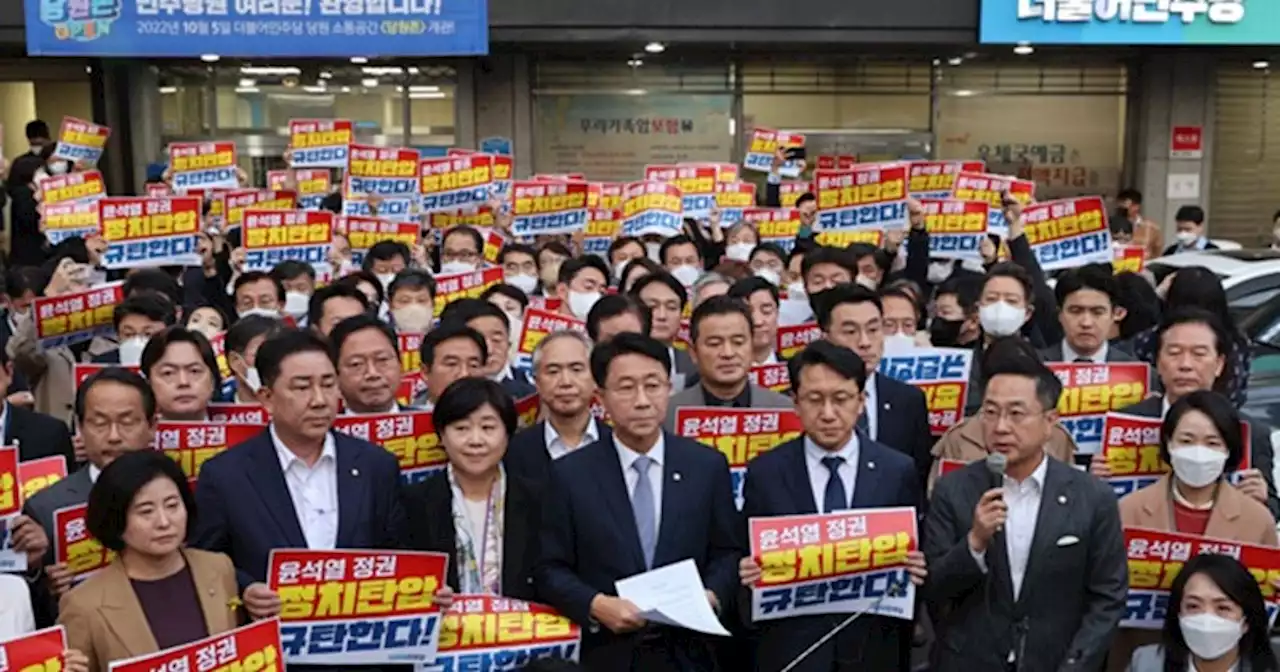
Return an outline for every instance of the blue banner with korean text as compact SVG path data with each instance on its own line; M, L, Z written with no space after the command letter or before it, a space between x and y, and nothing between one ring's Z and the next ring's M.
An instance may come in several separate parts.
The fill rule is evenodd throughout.
M488 54L487 0L24 0L27 44L30 56L187 57L215 54L226 57L469 56Z

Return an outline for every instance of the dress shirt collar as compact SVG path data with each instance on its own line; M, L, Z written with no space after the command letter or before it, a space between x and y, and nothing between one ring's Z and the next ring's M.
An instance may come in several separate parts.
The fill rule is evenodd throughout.
M494 382L502 383L509 380L514 380L514 376L509 362L501 369L491 377Z
M779 363L777 356L776 350L769 352L769 356L756 366L761 366L766 365L775 364Z
M1030 486L1039 492L1043 492L1049 460L1051 459L1046 453L1042 458L1041 462L1028 478L1019 482L1006 474L1004 478L1004 484L1006 489L1017 490L1024 490Z
M1171 405L1167 397L1163 395L1161 397L1161 410L1160 417L1163 419L1168 413L1170 409Z
M634 463L642 454L624 444L615 433L614 441L624 474L629 473ZM657 441L645 455L649 458L659 467L663 466L665 458L665 437L663 433L659 433Z
M399 412L401 409L397 401L393 400L388 408L384 410L367 413L358 413L351 409L349 405L344 404L342 415L347 416L377 415L382 414L393 414Z
M854 431L847 442L837 451L829 451L819 446L807 435L804 440L804 449L807 461L812 465L822 467L822 458L833 456L843 457L846 464L853 466L857 463L860 451L860 444L858 434Z
M1074 350L1064 338L1062 344L1063 362L1068 363L1072 363L1079 359L1086 359L1096 363L1105 363L1107 360L1109 345L1105 340L1093 356L1088 356L1082 355Z
M91 463L88 466L90 482L95 485L98 478L101 473L101 469Z
M712 394L705 386L705 384L699 384L705 404L706 406L715 407L751 408L751 386L748 378L741 392L732 399L723 399Z
M305 467L305 462L283 444L276 431L274 423L270 423L269 428L269 433L283 472L287 472L295 462ZM328 432L325 437L321 454L316 463L317 466L326 459L336 463L336 444L332 432Z
M10 408L7 402L0 400L0 441L3 441L3 437L7 432L8 423L11 418Z
M581 442L581 447L596 442L599 438L599 432L595 418L589 416L587 425L583 434ZM558 432L548 419L544 424L544 434L546 445L550 446L554 444L558 441L563 442Z

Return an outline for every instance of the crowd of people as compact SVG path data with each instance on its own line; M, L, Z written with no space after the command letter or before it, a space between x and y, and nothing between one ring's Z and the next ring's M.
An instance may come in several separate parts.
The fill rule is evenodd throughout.
M764 241L752 223L686 220L683 232L663 239L617 236L603 255L585 254L579 234L523 239L510 233L511 207L495 200L495 229L508 238L495 259L504 281L437 309L437 277L485 267L485 236L470 225L426 232L418 245L378 241L354 264L349 240L334 235L327 274L290 260L267 272L247 270L238 235L210 222L199 234L199 267L104 270L102 237L73 237L52 247L33 230L39 177L76 169L52 155L47 126L32 124L32 152L12 162L7 186L14 240L4 277L5 315L0 321L0 427L23 461L61 454L74 468L68 477L36 493L8 524L11 547L28 558L25 573L0 578L0 641L57 623L68 633L64 671L105 672L112 662L173 647L281 614L281 597L268 586L268 557L276 549L409 549L448 554L447 580L434 597L446 609L459 594L490 594L547 604L583 628L579 663L587 670L861 671L1090 670L1280 671L1270 645L1269 585L1228 554L1197 554L1171 577L1163 630L1121 628L1130 581L1124 529L1139 527L1275 548L1277 498L1270 427L1242 420L1251 354L1217 277L1193 266L1161 280L1095 263L1047 277L1029 246L1020 203L1004 203L1008 235L985 246L982 264L932 258L924 214L914 201L904 230L886 232L882 246L823 247L813 239L818 204L811 193L796 199L803 226L790 248ZM769 569L749 549L747 521L758 518L912 506L921 520L918 546L902 558L919 606L915 617L823 615L752 621L749 590ZM1058 420L1062 383L1045 362L1149 364L1153 395L1120 412L1160 420L1159 457L1171 470L1120 500L1105 480L1113 468L1100 452L1084 453ZM688 407L795 410L804 431L749 461L738 504L726 456L677 432L676 411ZM729 639L649 622L638 605L617 596L618 580L691 558ZM881 372L881 358L918 347L965 348L974 353L963 419L939 438L931 433L926 394ZM265 430L204 462L197 481L155 447L158 421L210 421L219 404L258 405L270 420ZM420 479L405 479L399 455L333 428L341 416L429 410L445 465ZM110 335L47 348L36 333L32 301L124 280ZM86 528L116 559L83 582L54 558L55 510L87 503ZM1129 191L1110 220L1114 236L1160 252L1160 226L1140 217L1141 194ZM531 305L584 325L547 334L523 363L517 347ZM785 360L776 345L779 327L814 322L822 336ZM1175 251L1206 248L1203 211L1180 213ZM782 394L751 382L752 367L786 363L791 389ZM418 335L420 386L403 398L405 334ZM516 403L537 395L537 422L523 424ZM764 197L776 206L780 151ZM77 382L76 363L105 365ZM939 465L949 459L969 464L944 475ZM220 339L229 376L225 378L213 343ZM543 660L526 669L563 669ZM337 194L321 207L342 210Z

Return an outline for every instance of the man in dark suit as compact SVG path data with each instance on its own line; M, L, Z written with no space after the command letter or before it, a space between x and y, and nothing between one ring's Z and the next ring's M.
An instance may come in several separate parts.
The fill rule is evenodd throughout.
M984 461L975 462L940 479L935 486L922 540L930 571L924 594L937 623L938 640L932 668L938 672L989 670L1099 670L1124 610L1128 586L1126 554L1116 498L1108 484L1045 455L1044 446L1057 419L1056 405L1063 388L1058 378L1033 356L995 344L988 353L988 383L979 415L988 451L1008 458L1002 476L993 474Z
M681 319L688 297L687 291L680 281L666 271L643 276L633 284L629 293L650 310L650 335L662 343L667 349L669 358L672 363L671 376L673 391L678 392L697 383L697 368L687 352L675 346L675 339L679 331Z
M860 285L850 283L838 285L815 298L815 311L826 340L854 351L866 364L866 378L864 390L865 404L858 419L858 429L869 438L902 453L913 459L922 492L932 465L931 451L933 444L925 396L919 389L877 372L884 352L883 308L879 296L874 292Z
M614 436L580 449L552 463L539 530L540 558L534 570L538 596L583 627L582 663L594 672L714 670L713 656L704 637L686 629L648 625L635 604L616 596L616 581L691 558L696 564L710 603L717 610L730 608L737 581L736 566L745 549L741 523L735 507L727 461L720 452L661 431L671 386L669 356L665 345L645 335L623 333L596 347L591 356L592 375L601 390L602 403L614 422Z
M590 369L591 342L580 332L573 330L552 332L536 346L532 358L537 391L545 413L544 420L519 432L512 438L504 460L508 472L531 480L540 486L545 483L550 466L553 461L599 440L609 440L612 434L608 425L592 417L592 403L597 391Z
M397 548L402 540L404 516L400 501L400 480L397 462L388 451L369 443L331 430L338 406L337 376L324 339L310 330L287 329L270 335L259 348L255 361L262 383L259 395L272 418L271 426L257 436L214 457L202 466L197 496L200 514L191 546L229 555L235 566L247 611L257 619L278 615L281 601L266 585L269 555L274 548L357 549Z
M1059 343L1040 350L1040 355L1048 362L1086 363L1135 362L1139 360L1131 354L1110 344L1110 340L1118 336L1119 323L1126 317L1126 309L1117 302L1118 288L1110 265L1097 264L1069 270L1059 277L1054 289L1059 311L1059 321L1064 332L1064 339Z
M74 453L70 435L66 424L50 416L38 413L0 399L0 433L6 446L17 445L20 462L53 456L63 456L69 469L75 465ZM0 347L0 390L7 390L13 379L13 367L7 352Z
M866 381L865 363L849 349L822 340L809 345L788 363L798 412L804 424L806 435L762 454L750 461L744 485L744 514L745 518L823 513L841 510L889 507L919 507L922 490L914 460L854 429L863 407L862 388ZM795 669L801 672L852 672L866 670L910 670L912 622L884 617L862 617L809 655ZM760 633L756 669L780 670L847 618L843 615L795 617L757 623ZM740 576L744 586L756 583L762 570L754 558L746 557L740 562ZM922 584L926 575L923 553L914 550L907 555L913 580Z
M441 314L441 321L448 320L468 326L480 333L486 339L488 354L483 371L484 375L501 384L504 390L518 401L535 393L535 388L523 371L513 370L509 361L511 338L521 335L511 333L511 325L505 313L495 303L480 299L465 298L449 303Z
M1164 395L1154 395L1119 412L1151 418L1163 418L1173 404L1191 392L1202 390L1225 390L1225 376L1230 374L1226 352L1232 342L1229 334L1213 314L1195 308L1183 308L1165 317L1156 332L1156 370L1164 391ZM1271 439L1271 427L1255 418L1248 419L1250 431L1250 469L1244 470L1236 486L1246 494L1267 506L1274 516L1280 515L1280 503L1273 478L1274 448ZM1100 453L1094 455L1089 470L1102 479L1112 474L1106 461Z
M346 413L355 415L393 413L406 409L397 402L397 395L403 376L403 370L397 335L388 323L368 313L362 313L343 320L333 325L329 333L330 355L338 376L338 384Z

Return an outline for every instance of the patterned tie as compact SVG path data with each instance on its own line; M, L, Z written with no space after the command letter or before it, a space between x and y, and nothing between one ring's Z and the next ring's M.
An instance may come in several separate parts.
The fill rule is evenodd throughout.
M821 463L831 472L825 489L823 509L824 514L849 508L849 500L838 472L839 467L845 463L845 458L837 456L822 457Z
M656 517L654 495L650 482L647 475L649 469L653 464L653 460L646 456L640 456L633 462L632 467L638 474L638 479L631 498L634 517L647 569L652 567L656 541Z

